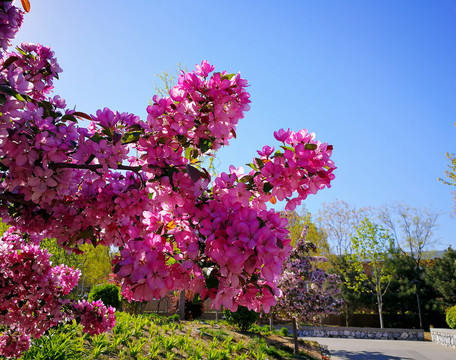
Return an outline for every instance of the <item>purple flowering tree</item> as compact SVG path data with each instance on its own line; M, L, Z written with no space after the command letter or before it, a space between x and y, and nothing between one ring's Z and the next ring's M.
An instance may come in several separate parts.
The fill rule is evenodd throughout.
M321 316L333 313L338 313L342 303L339 286L340 280L339 276L335 274L329 274L324 270L317 267L314 263L323 262L327 262L326 258L319 256L312 256L311 253L316 251L316 247L313 243L306 241L307 229L305 227L298 242L288 258L284 263L282 276L278 283L278 286L282 292L282 296L277 298L277 304L273 310L279 317L292 320L294 341L294 351L296 356L299 352L297 338L297 323L315 324L321 322Z

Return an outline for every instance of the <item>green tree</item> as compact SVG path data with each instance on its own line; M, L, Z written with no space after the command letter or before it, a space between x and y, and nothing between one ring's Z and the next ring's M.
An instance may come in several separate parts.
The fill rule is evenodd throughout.
M343 282L339 285L341 292L340 294L343 300L341 312L345 317L346 326L349 326L351 315L362 310L370 309L374 310L376 306L375 297L372 293L363 291L353 291L353 288L349 285L356 282L358 277L358 272L350 266L351 257L348 255L342 255L336 256L334 255L329 258L329 268L328 272L337 274Z
M441 257L436 259L433 266L427 266L423 276L426 283L437 291L439 295L436 300L436 306L443 310L455 305L456 303L456 251L449 247Z
M439 178L439 181L443 182L444 184L452 186L456 186L456 157L454 153L446 153L446 156L450 163L446 166L449 168L445 171L445 175L448 179ZM454 205L453 210L456 214L456 192L453 192L454 200Z
M442 311L436 304L437 294L433 287L429 284L421 280L424 272L428 270L429 266L428 262L423 262L422 268L416 268L415 261L408 255L396 249L386 261L389 267L394 269L395 275L391 282L388 293L384 297L384 305L383 309L385 313L394 314L408 315L412 324L407 326L417 326L415 315L419 316L422 311L424 313L422 317L420 326L422 327L424 322L426 326L434 322ZM404 327L399 322L398 326Z
M366 217L357 228L356 235L351 238L353 252L349 258L349 266L356 275L354 279L345 285L356 291L361 292L372 292L376 297L380 323L380 327L384 328L383 315L383 297L387 291L392 280L394 272L393 268L389 267L386 261L393 248L393 239L387 231L378 225L373 223Z
M58 245L56 239L46 239L39 244L43 248L47 249L51 255L51 261L53 265L65 264L66 265L81 270L81 276L77 286L73 291L74 295L81 296L95 285L103 283L108 278L112 268L111 262L113 255L111 249L101 245L94 247L90 244L84 244L79 247L83 254L69 253Z
M327 235L325 231L319 227L318 227L311 214L303 205L299 211L282 211L282 216L288 218L288 226L287 228L290 232L289 237L291 240L291 244L294 248L301 236L303 229L307 226L307 241L315 244L316 248L315 255L321 255L326 256L330 254L330 248L327 239Z

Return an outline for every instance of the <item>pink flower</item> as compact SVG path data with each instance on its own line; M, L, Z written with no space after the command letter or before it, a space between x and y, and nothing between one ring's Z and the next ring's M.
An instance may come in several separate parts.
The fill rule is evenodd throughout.
M280 129L279 131L275 132L274 131L274 136L276 140L283 142L287 142L287 141L292 133L289 128L286 132L284 129Z

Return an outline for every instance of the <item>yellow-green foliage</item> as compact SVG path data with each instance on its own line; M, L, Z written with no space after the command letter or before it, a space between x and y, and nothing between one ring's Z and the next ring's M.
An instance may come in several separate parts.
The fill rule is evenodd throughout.
M451 329L455 329L456 327L456 305L451 308L447 310L446 315L446 321L448 325Z

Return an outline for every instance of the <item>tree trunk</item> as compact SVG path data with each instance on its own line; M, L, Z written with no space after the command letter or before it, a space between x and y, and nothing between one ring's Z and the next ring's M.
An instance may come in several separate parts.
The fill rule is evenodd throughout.
M297 326L296 319L294 318L292 318L293 333L294 349L294 354L296 357L299 353L299 346L298 341Z
M273 320L274 316L272 312L271 311L269 321L270 329L271 333L273 330Z
M384 327L383 319L382 308L382 298L381 294L377 294L378 312L379 312L380 328L383 329Z
M419 317L420 329L423 329L422 315L421 310L420 299L418 285L416 285L416 293L417 299L418 313Z
M184 320L185 318L185 290L181 290L180 293L178 311L178 313L180 320Z

